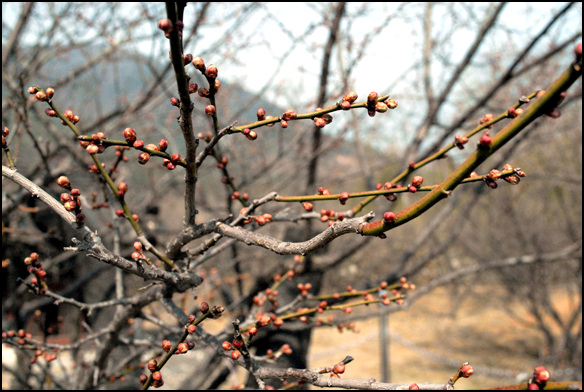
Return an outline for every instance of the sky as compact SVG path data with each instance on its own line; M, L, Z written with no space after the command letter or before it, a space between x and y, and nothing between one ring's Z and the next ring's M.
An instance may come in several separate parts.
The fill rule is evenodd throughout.
M196 42L186 47L185 52L204 56L206 63L219 66L219 80L240 84L254 92L260 91L270 77L274 76L274 85L264 95L284 106L305 102L313 102L317 94L323 43L327 40L328 30L318 25L306 35L302 35L311 24L318 24L328 10L326 3L301 3L259 3L256 10L248 15L241 11L245 6L211 8L208 24ZM371 35L361 59L353 71L348 89L356 91L362 99L371 91L391 95L399 100L419 99L418 92L412 90L412 86L419 82L419 73L407 72L421 61L423 30L422 19L425 7L424 3L369 3L348 3L348 13L361 15L349 24L343 23L339 39L343 43L334 52L331 62L334 75L338 76L339 63L346 68L353 57L347 51L346 42L350 37L354 54L362 47L363 38ZM538 33L554 12L563 7L565 3L521 3L508 3L498 22L506 28L496 36L488 36L480 50L505 52L521 49L530 38ZM434 6L432 28L438 44L445 42L447 61L454 63L463 56L475 38L476 24L470 26L467 19L472 6L478 23L482 18L482 10L495 7L497 3L452 3L438 3ZM572 7L570 21L552 29L553 36L560 39L582 29L581 3ZM8 28L12 26L22 3L2 3L4 42ZM229 45L245 48L236 52L227 52L214 49L223 46L224 30L239 27L238 33L228 37ZM441 81L439 64L443 59L433 62L435 91L439 90ZM199 6L188 2L185 22L187 27L194 22L192 12ZM164 39L156 40L159 52L168 52L168 44ZM150 41L137 46L139 50L149 53L154 49ZM125 12L132 13L139 9L135 4L127 3ZM162 4L148 3L151 10L160 7L159 13L163 12ZM140 28L144 31L155 31L157 26L148 25ZM451 31L454 24L456 34L449 36L444 33ZM291 37L301 38L301 43L295 45ZM543 40L540 49L544 51L547 40ZM83 36L83 32L74 31L72 35ZM51 23L48 17L44 23ZM304 110L313 109L307 105Z

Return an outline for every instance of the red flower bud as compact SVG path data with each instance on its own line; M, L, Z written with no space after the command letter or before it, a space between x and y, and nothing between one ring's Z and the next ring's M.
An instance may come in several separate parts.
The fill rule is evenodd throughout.
M265 111L263 108L261 108L257 110L257 117L258 121L261 121L265 119L266 112Z
M339 197L338 197L341 204L344 205L349 198L349 196L348 192L343 192L341 193L340 193Z
M398 102L394 99L389 99L385 101L385 103L388 107L388 108L393 110L394 109L398 106Z
M351 108L351 103L349 101L345 100L343 100L340 105L341 109L344 110L350 110Z
M67 176L60 176L57 180L57 184L63 188L66 189L70 189L70 182Z
M201 70L205 69L205 64L202 58L198 56L193 58L192 63L195 68L199 70Z
M191 81L189 83L189 94L196 93L198 89L198 85L195 82Z
M492 139L491 138L489 135L488 131L481 136L481 137L478 144L480 148L488 148L491 144Z
M460 369L460 375L465 378L467 378L471 376L474 372L474 369L468 364L464 364Z
M421 176L415 176L412 180L412 181L411 185L415 187L420 187L423 182L423 177Z
M64 117L68 119L69 120L73 120L74 116L74 113L70 110L66 110L64 113Z
M180 105L180 101L179 99L175 97L171 97L170 100L172 106L174 106L179 107Z
M45 92L43 91L39 91L37 92L36 92L35 96L38 101L45 101L47 100L47 96Z
M536 383L541 384L545 384L550 378L550 374L548 370L544 367L543 366L539 366L535 368L533 378Z
M168 34L173 31L174 28L172 23L170 19L160 19L158 23L158 28L163 31L166 33L164 34Z
M314 120L315 125L319 128L323 128L326 124L325 120L321 117L315 117Z
M351 103L355 102L357 100L358 96L356 92L352 91L348 93L343 97L343 100L348 102Z
M396 216L396 214L388 211L384 213L384 218L385 222L390 223L391 223L395 222Z
M375 111L381 113L385 113L388 109L388 107L385 103L381 102L377 102L375 105Z
M218 70L216 66L212 65L209 65L206 70L205 75L210 78L214 79L216 78L218 74Z
M160 149L160 151L166 151L166 150L168 147L168 141L165 139L161 139L158 144Z
M205 113L210 116L214 116L216 113L216 111L215 106L211 105L207 105L205 109Z
M147 152L143 152L139 155L138 160L138 162L143 165L147 163L148 162L150 158L150 154L146 153Z
M136 141L136 132L134 129L130 128L126 128L123 132L124 138L125 138L127 142L132 143L135 141Z

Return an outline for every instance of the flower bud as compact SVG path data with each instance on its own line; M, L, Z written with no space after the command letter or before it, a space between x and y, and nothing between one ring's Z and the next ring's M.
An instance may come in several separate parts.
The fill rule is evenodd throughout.
M166 150L168 147L168 141L165 139L161 139L158 144L160 149L160 151L166 151Z
M392 223L395 222L396 216L396 214L392 212L389 211L384 213L384 221L388 223Z
M468 141L468 137L464 136L456 135L454 144L457 148L462 149L464 149L464 143L465 145Z
M350 92L346 94L343 98L343 100L349 102L350 104L356 101L358 97L357 93L354 91L350 91Z
M73 211L77 207L77 203L73 200L70 200L64 203L64 205L65 209L68 211Z
M266 112L265 111L263 108L259 108L257 111L257 117L258 121L261 121L265 119Z
M344 205L349 198L349 193L347 192L343 192L341 193L340 193L339 197L338 197L341 204Z
M160 19L158 23L158 28L163 31L166 33L164 34L168 34L173 31L174 28L172 23L170 19Z
M124 137L128 143L133 143L135 140L136 142L136 132L134 129L130 128L126 128L123 132L123 135Z
M321 117L315 117L314 120L315 125L319 128L323 128L326 124L325 120Z
M460 375L465 378L467 378L469 377L474 373L474 369L467 363L460 367Z
M376 102L378 98L378 94L376 92L372 92L368 95L367 100L367 102Z
M146 153L147 152L143 152L139 155L138 160L138 162L143 165L147 163L148 162L150 158L150 154Z
M388 107L385 103L381 102L377 102L375 105L375 111L381 113L385 113L388 109Z
M206 70L205 75L209 78L214 79L216 78L218 74L218 70L216 66L212 65L209 65Z
M57 184L63 188L66 189L70 189L70 182L67 176L60 176L57 180Z
M575 55L576 59L578 62L582 60L582 42L581 42L577 44L574 50Z
M351 108L351 103L349 101L345 100L343 100L340 105L341 109L344 110L350 110Z
M542 366L537 366L534 371L533 380L538 384L545 384L550 378L550 374L548 370L544 367Z
M170 100L172 106L174 106L179 107L180 105L180 101L179 99L175 97L171 97Z
M205 113L210 116L214 116L216 114L216 110L214 105L207 105L205 109Z
M198 86L196 82L190 81L189 84L189 94L196 93L198 89Z
M412 181L411 185L415 187L420 187L423 182L423 177L421 176L415 176L412 180Z
M288 121L293 120L297 118L297 115L294 110L290 109L289 109L285 111L282 116L281 116L283 120Z
M492 140L487 130L481 137L478 144L479 148L486 148L490 147Z
M198 56L193 58L192 63L195 68L199 70L201 70L205 69L205 64L202 58Z
M55 92L53 88L49 87L48 87L45 92L46 92L47 98L50 99L53 97L54 93Z
M37 92L36 92L35 96L38 101L45 101L47 100L47 96L45 92L43 91L39 91Z
M393 110L394 109L398 106L398 102L394 99L389 99L385 101L385 103L388 107L388 108Z

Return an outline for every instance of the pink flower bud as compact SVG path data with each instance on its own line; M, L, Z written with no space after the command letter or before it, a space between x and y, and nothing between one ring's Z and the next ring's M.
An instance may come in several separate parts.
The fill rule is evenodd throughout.
M168 147L168 141L165 139L161 139L158 144L159 144L160 151L166 151L166 150Z
M37 91L39 92L36 92L35 96L38 101L45 101L47 100L47 96L45 92L41 91Z
M172 106L174 106L179 107L180 105L180 101L179 99L175 97L171 97L170 100Z
M185 66L192 62L193 58L192 54L184 54L183 57L183 65L185 65Z
M195 68L199 70L201 70L205 69L205 64L202 58L198 56L193 58L192 63Z
M356 92L354 91L352 91L348 93L343 97L343 100L348 102L351 103L355 102L357 100L358 96Z
M388 109L388 107L385 103L381 102L377 102L375 105L375 111L381 113L385 113Z
M349 193L347 192L343 192L341 193L340 193L339 197L338 197L341 204L344 205L349 198Z
M388 211L384 213L384 221L388 223L391 223L395 222L396 216L396 214Z
M130 128L127 128L123 131L123 135L127 142L132 143L135 141L136 141L136 132L134 129Z
M210 78L213 79L215 79L216 78L218 74L218 70L216 66L212 65L209 65L206 70L205 75Z
M415 176L412 180L412 181L411 185L415 187L420 187L423 182L423 177L421 176Z
M315 117L314 120L315 126L317 126L319 128L323 128L326 124L325 120L321 117Z
M210 116L213 116L217 113L216 112L215 106L211 105L207 105L205 108L205 113Z
M545 384L550 378L550 374L548 370L544 367L543 366L539 366L535 368L533 378L536 383L541 384Z
M394 99L389 99L385 101L385 102L389 109L394 109L398 106L398 102Z
M61 187L65 189L70 189L70 182L67 176L60 176L57 180L57 184Z
M261 108L257 110L257 117L258 121L261 121L265 119L266 112L265 111L263 108Z
M487 130L481 137L478 144L480 148L486 148L490 147L492 140Z
M198 89L198 85L195 82L191 81L189 83L189 94L196 93Z
M465 378L467 378L471 376L474 372L474 369L468 364L464 364L460 369L460 375Z
M165 32L165 34L168 34L173 31L173 25L170 19L160 19L158 23L158 28L161 30Z

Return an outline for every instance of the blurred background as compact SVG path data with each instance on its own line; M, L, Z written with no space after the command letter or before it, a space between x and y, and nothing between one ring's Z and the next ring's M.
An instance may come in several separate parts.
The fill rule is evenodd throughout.
M229 171L238 190L258 199L273 190L284 196L314 194L320 185L333 193L370 190L383 183L475 127L486 113L501 114L523 97L549 85L573 60L573 49L582 35L582 3L188 3L184 15L183 51L218 67L221 87L216 98L220 127L252 123L260 106L275 117L292 107L298 114L333 105L349 91L357 91L362 102L372 90L398 100L398 108L370 118L364 109L333 113L333 122L320 131L309 121L291 121L288 127L259 128L255 143L235 134L222 140L216 151L229 158ZM465 360L475 366L475 375L456 387L483 387L526 380L536 365L547 365L554 380L582 380L582 85L581 78L568 92L559 118L542 117L481 166L480 175L510 163L528 174L515 186L502 182L494 190L479 182L460 186L451 197L417 219L390 232L387 239L345 236L306 258L297 279L282 289L282 300L294 297L297 282L312 282L315 293L334 293L352 286L361 290L405 277L417 286L403 306L370 307L337 318L346 324L355 322L359 333L337 328L290 328L285 337L270 336L258 341L258 354L280 339L294 340L295 353L289 366L328 367L350 354L354 359L343 377L379 379L388 382L445 382ZM156 25L166 14L163 3L2 3L2 125L11 128L9 141L19 172L59 196L55 178L66 173L88 199L86 205L109 200L98 179L86 172L91 161L66 128L44 114L44 105L32 101L26 90L31 85L56 88L54 103L81 116L78 126L85 135L103 131L109 139L122 139L123 128L132 127L147 144L168 139L170 151L184 154L184 143L169 98L178 94L168 55L169 44ZM3 330L25 328L50 339L76 340L88 325L105 325L112 314L106 310L90 314L31 295L15 279L27 275L22 259L33 251L43 253L51 280L48 287L80 300L106 300L113 290L113 271L86 256L63 251L73 234L54 214L24 191L2 179ZM252 297L295 262L293 256L280 256L224 239L202 254L202 241L188 245L196 272L206 274L207 282L189 296L224 305L233 316L249 312ZM136 151L130 151L130 163L120 165L115 180L131 184L127 202L139 213L150 240L162 248L182 229L184 179L180 170L169 171L156 162L138 166ZM220 182L223 174L209 158L200 169L197 191L198 222L238 213L242 206L231 199L233 189ZM264 207L276 220L259 231L287 241L305 241L328 226L317 219L303 220L301 204L270 203ZM212 377L192 376L185 364L166 388L214 387L245 382L245 375L234 373L225 360L208 360L210 353L203 350L193 360L217 370ZM112 208L86 209L87 222L108 244L121 236L120 254L128 258L134 238L127 227L115 223ZM420 170L425 185L440 182L473 150L474 139L466 150L457 150ZM380 197L362 212L400 211L422 197L411 193L392 202ZM213 132L212 123L203 111L209 100L193 95L195 132ZM14 370L23 353L6 355L3 347L3 375L13 375L9 388L25 385ZM314 209L350 209L360 201L351 199L344 208L337 202L317 202ZM190 65L186 70L201 87L205 79ZM110 165L116 158L109 149L102 157ZM141 285L136 278L127 277L129 288ZM494 135L504 124L490 130Z

